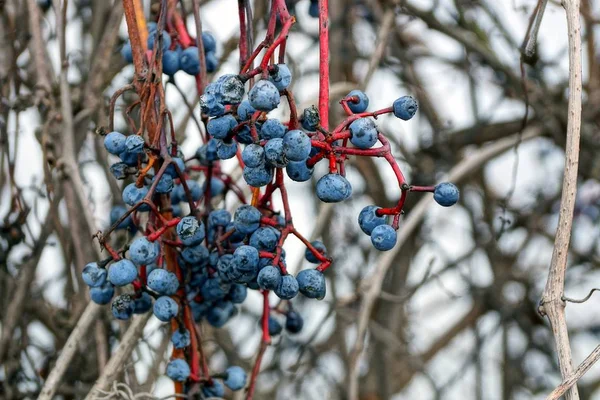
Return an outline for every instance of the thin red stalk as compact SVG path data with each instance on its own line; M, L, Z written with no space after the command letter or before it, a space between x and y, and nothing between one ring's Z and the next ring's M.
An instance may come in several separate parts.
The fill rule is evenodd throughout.
M329 123L329 27L328 4L328 0L319 0L319 112L321 124L328 131Z

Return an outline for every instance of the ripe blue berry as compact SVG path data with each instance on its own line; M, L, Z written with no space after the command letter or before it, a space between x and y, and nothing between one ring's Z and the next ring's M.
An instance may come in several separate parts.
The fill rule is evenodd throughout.
M162 295L174 295L177 291L179 284L177 277L174 273L161 268L153 269L148 275L147 280L147 286L154 291Z
M163 54L162 62L163 64L163 72L170 76L174 75L180 68L180 57L179 52L171 50L166 50Z
M299 130L291 130L286 133L283 139L283 144L285 153L288 159L292 161L302 161L307 159L311 151L311 140L303 131Z
M260 139L267 140L277 138L283 138L286 132L286 127L277 119L267 119L262 125L259 134Z
M219 159L224 160L233 158L236 155L238 146L236 141L230 140L228 144L226 141L218 140L217 145L217 155Z
M126 150L125 151L119 154L119 159L120 158L122 162L128 166L135 167L137 166L139 161L143 161L143 153L132 153Z
M165 173L160 178L156 187L156 193L161 194L165 194L170 193L173 189L174 185L173 178L169 175ZM156 176L154 176L152 182L156 181Z
M204 245L199 244L194 246L188 246L183 249L181 255L185 262L194 265L204 265L208 260L209 254L208 250Z
M206 32L202 32L202 39L204 50L205 53L214 52L216 49L216 40L212 34L208 32L204 31Z
M129 284L133 282L137 277L137 268L131 261L126 259L123 259L116 262L111 265L108 271L108 280L115 286L124 286Z
M129 41L125 43L121 49L121 55L123 58L127 63L131 63L133 62L133 58L132 49L130 42Z
M299 286L298 282L294 276L290 275L284 275L281 279L280 283L274 291L276 295L280 298L284 300L289 300L293 298L297 295L299 290Z
M327 203L338 202L345 200L351 196L352 192L352 188L348 180L340 174L327 174L320 178L316 186L316 193L318 198L322 201Z
M178 314L179 308L177 302L170 297L166 296L161 296L155 301L153 309L154 314L160 321L164 322L168 322Z
M305 296L309 298L315 298L319 300L324 299L326 292L326 285L325 278L322 272L315 269L307 269L299 272L297 276L297 280L299 287L299 291Z
M327 251L325 245L320 241L316 240L311 242L311 245L322 254L327 257ZM308 262L313 263L318 263L320 262L312 252L307 248L305 251L305 257Z
M174 157L171 162L167 167L165 170L165 174L169 175L173 178L177 178L180 176L177 172L177 168L183 173L185 170L185 164L183 159L179 157Z
M278 230L270 226L258 228L250 237L249 244L259 250L274 251L277 245L280 234Z
M366 94L362 91L358 90L352 90L346 97L348 98L353 97L357 97L359 102L347 101L348 106L353 113L362 113L366 111L368 107L369 103L369 99Z
M210 301L214 301L222 299L227 295L229 289L226 285L222 285L219 279L215 277L206 280L201 288L201 293L205 300Z
M111 309L113 316L117 319L122 320L126 320L130 319L134 312L135 307L134 300L132 296L128 294L123 294L116 297L113 301L111 305Z
M123 200L127 205L132 206L144 199L148 192L148 188L144 186L139 188L137 187L135 183L130 183L123 191ZM147 205L146 207L143 206L138 209L143 210L147 210L148 209Z
M350 138L350 142L357 147L363 149L367 149L372 147L377 142L378 138L378 132L374 122L368 118L362 118L358 119L351 123L349 128L351 134Z
M314 18L319 18L319 11L318 2L314 1L311 1L309 7L308 11L309 15L310 16Z
M231 219L231 214L226 210L223 209L219 210L214 210L210 212L208 218L208 222L209 226L214 226L214 227L218 226L225 227L230 223Z
M135 134L133 135L127 136L126 140L125 141L126 150L128 153L135 154L139 154L143 152L145 142L142 136Z
M241 367L237 366L231 366L225 370L226 378L224 381L225 386L226 386L233 391L242 390L245 386L247 377L245 371Z
M191 336L189 330L185 329L178 329L172 334L171 339L171 341L176 349L182 349L189 346L191 342Z
M189 216L182 218L176 227L176 231L178 235L182 241L184 245L189 246L198 244L203 241L205 237L205 233L204 224L193 216Z
M236 230L244 234L250 234L259 228L262 215L259 210L254 207L250 205L241 205L236 211L234 215L234 223Z
M292 310L287 313L286 317L285 328L289 332L293 334L298 333L302 330L303 326L303 319L299 313Z
M261 289L266 290L274 290L278 288L282 280L282 277L279 268L275 267L271 265L268 265L259 271L257 278L257 282Z
M270 72L268 79L272 82L279 91L285 90L290 85L292 78L291 73L287 65L283 64L277 64L272 72Z
M395 246L397 238L396 230L389 225L386 224L377 226L372 230L371 235L371 241L374 247L378 250L382 251L386 251L391 249Z
M224 106L219 100L215 94L211 93L204 93L200 98L199 104L202 112L211 116L219 116L224 114L225 110Z
M307 162L303 160L304 161L291 161L287 163L286 170L287 174L293 181L300 182L304 182L310 180L314 171L314 168L310 168L307 166Z
M220 195L224 190L225 188L225 184L222 180L218 178L213 176L210 181L211 185L210 186L210 196L213 197ZM203 184L202 188L202 192L206 191L207 182L209 181L205 181Z
M287 163L287 160L284 153L284 148L283 139L279 138L268 140L264 147L265 157L266 160L271 166L281 168L285 167Z
M212 386L208 386L208 384L204 385L202 389L204 396L208 397L212 397L221 398L224 396L225 392L224 386L218 381L213 379L212 382L213 382Z
M242 159L246 167L257 167L263 164L265 160L265 152L263 147L257 144L250 144L245 147L242 153Z
M171 43L171 38L167 32L166 31L162 31L163 45L163 52L167 50L170 47ZM156 39L156 31L152 32L148 32L151 33L148 35L147 46L149 50L153 50L155 41Z
M273 180L274 172L272 168L265 165L261 165L253 168L251 167L245 167L243 171L243 176L247 184L254 187L261 187L266 185Z
M206 316L207 322L211 325L217 328L221 328L233 316L235 312L235 308L231 302L221 301L216 303L213 307L209 309Z
M240 104L237 109L237 113L240 120L244 121L250 119L252 116L256 111L252 106L248 100L243 100Z
M156 260L160 252L160 247L158 243L149 241L146 237L141 237L133 241L129 249L129 256L132 262L138 266L145 265L152 263Z
M416 101L413 97L409 96L404 96L394 101L393 106L393 112L396 117L403 120L410 120L414 116L418 109L418 105Z
M370 205L363 208L360 213L358 217L358 224L361 229L365 234L370 235L375 227L385 224L387 219L386 216L378 216L375 212L381 208L373 205Z
M180 55L179 61L181 70L185 72L190 75L197 75L200 71L200 61L199 57L198 48L194 46L190 46L182 51Z
M225 139L231 131L237 124L237 122L234 116L230 114L227 114L220 117L210 119L207 125L207 130L210 135L217 139Z
M457 203L459 199L459 191L457 187L453 184L448 182L444 182L439 184L435 186L434 195L434 199L438 204L442 206L447 207L451 206Z
M147 312L151 310L153 305L152 298L148 293L143 292L140 296L135 298L134 301L134 314L142 314Z
M181 382L185 381L189 377L191 373L190 368L186 360L182 359L176 359L171 361L167 364L166 373L169 378L175 381L179 381Z
M208 73L212 73L216 71L219 63L218 57L217 59L215 52L209 52L205 54L205 57L206 69Z
M107 274L106 269L98 267L98 264L94 262L87 264L84 268L82 272L82 278L85 284L91 287L98 287L102 286L106 282Z
M268 330L270 335L272 336L276 336L280 334L282 332L283 328L279 322L274 318L270 316L269 315L268 326Z
M278 107L280 100L280 95L278 90L274 84L267 80L261 80L255 84L248 94L249 101L253 108L261 111L268 112Z
M118 155L126 150L126 144L125 146L126 138L124 134L114 131L107 134L104 139L104 145L106 149L110 154Z
M114 295L114 286L110 282L106 281L102 286L96 287L92 287L90 290L90 294L91 300L100 305L105 305L109 303Z
M228 295L232 303L236 304L240 304L243 303L247 296L247 287L241 284L232 284L229 292Z

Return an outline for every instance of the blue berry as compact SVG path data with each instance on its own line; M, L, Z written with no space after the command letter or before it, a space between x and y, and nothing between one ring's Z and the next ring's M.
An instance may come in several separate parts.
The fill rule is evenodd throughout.
M170 50L164 51L162 60L163 66L163 72L170 76L174 75L180 68L180 56L178 52Z
M267 140L277 138L283 138L286 132L286 127L277 119L267 119L262 125L259 134L260 139Z
M374 122L368 118L362 118L356 120L351 123L349 128L351 134L350 138L350 142L355 146L362 149L366 149L370 148L375 145L378 139L378 132Z
M213 278L207 279L204 283L201 288L201 293L205 300L209 301L213 301L223 299L227 294L229 289L228 287L226 292L225 287L221 283L217 277Z
M131 261L126 259L121 260L117 261L111 265L108 271L108 278L111 283L115 286L124 286L129 284L133 282L137 277L137 268Z
M266 290L273 290L277 289L280 285L282 278L279 268L275 267L271 265L268 265L259 271L257 278L257 282L261 289Z
M190 46L182 51L180 55L179 61L181 70L185 72L190 75L197 75L200 71L200 61L199 57L198 48L194 46Z
M246 125L247 126L242 126L240 130L236 134L235 138L239 143L248 145L249 144L254 143L254 139L251 132L250 127ZM257 130L258 128L258 124L256 124Z
M270 226L258 228L250 237L249 244L259 250L274 251L277 245L280 234L278 230Z
M148 188L144 186L140 188L137 187L135 183L130 183L123 191L123 200L128 206L133 206L139 202L144 199L148 192ZM139 208L140 211L150 209L144 205Z
M234 225L232 221L227 225L226 230L228 232L232 230L235 232L229 237L230 242L233 243L238 243L244 240L244 239L246 235L236 230Z
M170 47L171 43L171 38L167 32L166 31L162 31L163 45L163 52L167 50ZM147 46L149 50L153 50L155 41L156 39L156 31L152 32L148 32L151 34L149 34L147 42Z
M87 264L84 268L82 272L82 278L85 284L91 287L98 287L102 286L106 282L107 274L106 269L98 267L98 264L94 262Z
M227 136L237 124L237 122L234 116L230 114L227 114L220 117L210 119L207 125L207 130L209 134L213 137L217 139L225 139Z
M307 269L299 272L297 276L297 280L299 287L299 291L305 296L309 298L315 298L320 300L324 298L326 293L326 285L325 278L322 272L315 269Z
M110 154L119 155L127 149L125 144L126 138L121 132L114 131L107 134L104 139L104 146Z
M126 150L128 153L135 154L139 154L143 152L145 142L142 136L135 134L133 135L127 136L126 140L125 141Z
M166 371L167 376L174 381L178 381L182 382L187 380L191 373L190 368L186 360L182 359L176 359L171 361L167 364Z
M224 381L225 386L226 386L233 391L241 390L245 387L247 378L245 371L241 367L237 366L232 366L227 368L225 372L226 378Z
M154 314L160 321L164 322L168 322L178 314L179 308L177 302L170 297L166 296L161 296L155 301L153 309Z
M234 223L236 230L242 233L246 234L250 234L259 228L262 215L259 210L254 207L250 205L241 205L236 211L234 215Z
M235 308L231 302L224 301L220 301L208 310L206 317L207 321L211 325L217 328L221 328L233 316L235 312Z
M194 265L204 265L208 260L209 254L208 250L204 245L199 244L194 246L187 246L182 250L181 255L185 262Z
M396 117L403 120L410 120L414 116L418 109L418 105L416 101L413 97L409 96L404 96L394 101L393 106L393 112Z
M200 243L204 240L205 236L205 232L204 225L201 221L198 221L196 217L192 216L189 216L182 218L176 227L176 231L178 235L182 241L184 245L188 246L195 245Z
M218 98L222 104L227 105L239 104L242 100L244 93L244 84L238 75L230 74L225 74L218 78L215 83L216 87L216 94Z
M91 300L95 302L96 304L105 305L109 303L114 295L114 286L110 282L106 281L102 286L96 287L92 287L90 290L90 294Z
M202 39L204 50L205 53L214 52L216 49L216 41L214 37L211 33L204 31L206 32L202 32Z
M191 342L191 336L189 330L185 329L178 329L174 331L171 337L171 341L176 349L182 349L189 346Z
M126 206L120 205L116 205L112 207L110 214L110 221L111 225L115 224L128 210ZM116 229L120 229L135 228L131 215L128 215L117 227Z
M358 97L358 102L349 101L347 102L348 106L353 113L362 113L366 111L368 107L369 103L369 99L366 94L362 91L358 90L353 90L345 97L347 98L354 97Z
M128 174L129 165L123 162L117 162L119 163L115 163L110 166L110 171L117 180L122 180L127 178Z
M134 314L142 314L147 312L151 310L153 305L152 298L148 293L143 292L140 296L135 298L134 301Z
M311 245L322 254L326 257L327 255L327 251L325 245L320 241L316 240L311 242ZM318 263L320 262L312 252L307 248L305 251L305 257L308 262L313 263Z
M251 167L245 167L243 171L243 176L247 184L254 187L261 187L266 185L273 180L274 172L272 168L265 165L261 165L253 168Z
M243 303L247 296L247 287L241 284L232 284L228 295L232 303L236 304L240 304Z
M143 265L151 264L157 259L160 252L160 247L158 243L149 241L147 237L144 236L133 241L133 242L129 248L129 257L134 264L138 266Z
M173 178L169 175L165 173L160 178L156 187L156 193L161 194L165 194L170 193L173 189L174 185ZM154 176L152 182L156 181L156 176Z
M301 161L306 160L309 156L311 149L311 140L303 131L299 130L291 130L284 135L283 142L284 150L286 155L289 160L294 161Z
M224 114L225 110L224 106L219 100L215 94L209 93L204 93L200 98L199 104L202 112L211 116L219 116Z
M282 332L283 328L279 322L274 318L270 316L269 315L268 326L268 330L270 335L272 336L276 336L280 334Z
M374 247L378 250L382 251L386 251L391 249L395 246L397 238L396 230L389 225L385 224L386 225L380 225L374 228L371 233L371 241Z
M213 379L212 382L213 382L212 386L208 386L208 384L204 385L202 389L204 396L209 397L215 397L220 398L224 397L225 393L225 390L223 385L218 381Z
M314 171L314 168L308 168L307 163L304 159L303 161L291 161L287 163L286 170L287 174L293 181L300 182L304 182L310 180Z
M252 106L248 100L243 100L240 104L237 109L237 112L238 116L242 121L249 120L256 111Z
M301 118L300 116L300 121L303 128L308 131L315 131L319 125L320 121L320 116L318 110L315 106L311 106L311 107L304 109Z
M120 158L122 162L128 166L134 167L138 165L138 163L140 160L141 153L132 153L127 150L119 154L119 158Z
M147 281L147 286L151 289L159 294L164 295L173 295L176 293L179 286L179 282L175 273L166 270L162 268L158 268L153 270L148 274Z
M327 174L320 178L316 186L316 193L318 198L322 201L327 203L338 202L345 200L351 196L352 192L352 188L348 180L340 174Z
M231 214L226 210L223 209L219 210L214 210L210 212L208 218L208 222L209 226L219 226L226 227L230 223L231 219Z
M298 333L302 330L303 326L303 319L299 313L292 310L287 313L286 317L285 328L289 332L293 334Z
M434 199L438 204L442 206L447 207L451 206L457 203L459 199L459 191L457 187L453 184L448 182L444 182L439 184L435 186L434 195Z
M186 184L189 190L193 201L197 201L201 198L203 193L201 187L197 181L191 180L185 180ZM174 189L172 196L177 195L176 199L180 199L177 202L181 201L186 202L188 201L183 185L177 185Z
M206 69L208 73L212 73L216 71L219 63L218 57L217 59L215 52L209 52L205 54L205 57Z
M130 42L129 41L125 43L121 49L121 55L124 60L128 63L132 63L133 62L133 58L132 49Z
M284 275L281 279L280 283L274 291L276 295L280 298L284 300L289 300L293 298L297 295L299 290L299 286L298 282L294 276L290 275Z
M253 108L261 111L268 112L278 107L280 100L280 95L276 86L271 82L267 80L261 80L256 83L250 91L248 95L249 101Z
M217 143L217 154L220 160L232 159L236 155L238 146L236 141L232 140L228 143L224 141L220 140Z
M266 160L271 166L281 168L285 167L287 163L287 160L284 153L284 144L283 139L279 138L268 140L264 147L265 155Z
M270 72L268 79L272 82L279 91L285 90L290 85L292 78L291 73L287 65L283 64L276 64L276 69Z
M370 205L363 208L360 213L358 219L358 224L361 229L365 234L370 235L375 227L385 224L387 219L385 215L379 217L375 212L381 208L373 205Z
M128 294L123 294L116 297L113 301L111 305L111 309L113 316L117 319L122 320L126 320L130 319L133 314L135 309L134 300L132 296Z
M223 193L223 192L225 188L225 184L222 180L218 178L213 176L210 181L211 185L210 186L210 196L213 197L217 196ZM206 191L207 182L206 180L203 184L202 188L202 192Z
M183 159L179 157L176 157L172 158L172 162L169 164L165 170L165 174L169 175L173 178L176 178L180 176L177 172L177 167L182 174L185 170L185 164Z
M257 167L263 164L265 160L265 152L263 147L257 144L248 144L242 152L242 159L246 167Z
M231 261L232 270L232 274L239 283L248 282L256 277L258 270L259 254L257 249L251 246L243 245L234 250L234 255Z

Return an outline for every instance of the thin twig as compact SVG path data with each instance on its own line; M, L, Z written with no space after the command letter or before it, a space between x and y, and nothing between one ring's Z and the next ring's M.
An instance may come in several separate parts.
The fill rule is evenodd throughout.
M587 296L582 299L574 299L567 297L563 295L562 298L562 300L566 302L577 303L583 303L587 301L592 295L595 291L600 291L600 288L595 288L591 290Z
M546 397L546 400L557 400L587 372L600 358L600 345L598 345L591 353L577 368L568 378L564 379L562 383Z

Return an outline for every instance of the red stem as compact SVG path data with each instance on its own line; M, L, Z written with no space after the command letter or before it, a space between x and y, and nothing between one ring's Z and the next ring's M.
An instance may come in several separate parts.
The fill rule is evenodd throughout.
M325 130L328 130L329 124L329 29L328 6L328 0L319 0L319 112L321 124Z

